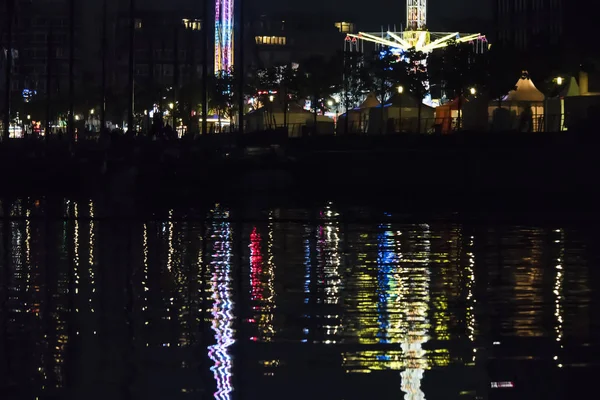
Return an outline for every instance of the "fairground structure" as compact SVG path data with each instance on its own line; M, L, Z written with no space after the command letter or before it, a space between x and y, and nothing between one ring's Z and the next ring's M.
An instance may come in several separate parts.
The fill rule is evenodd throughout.
M225 72L229 73L232 70L234 61L234 0L215 0L215 37L214 60L214 73Z
M485 37L480 34L470 34L455 32L428 32L426 24L427 4L427 0L407 0L407 19L406 30L389 30L385 31L368 33L366 32L360 32L357 34L348 34L346 39L347 45L353 50L358 50L363 48L359 42L365 41L388 47L399 52L402 52L412 48L427 53L431 52L436 49L443 48L447 46L449 42L453 40L460 43L472 43L476 52L483 52L487 46L487 41Z

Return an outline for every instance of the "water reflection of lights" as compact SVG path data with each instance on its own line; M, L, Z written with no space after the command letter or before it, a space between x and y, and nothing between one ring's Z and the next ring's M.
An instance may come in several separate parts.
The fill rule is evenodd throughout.
M556 272L553 292L555 296L555 309L554 313L556 320L555 332L556 340L560 345L561 351L564 347L562 342L563 336L563 316L564 312L563 307L563 287L564 275L563 266L565 255L564 242L564 231L561 229L554 231L560 235L560 237L556 242L560 243L560 249L559 256L556 261L555 271ZM558 367L562 368L562 364L558 354L553 357Z
M89 300L89 304L91 312L94 312L93 299L93 294L96 290L95 273L95 243L96 239L95 232L95 220L94 203L90 200L89 207L90 222L89 231L89 257L88 261L89 267L89 273L91 289L91 292Z
M80 283L79 268L80 259L79 252L79 207L77 202L74 202L73 206L74 212L74 227L73 240L74 258L73 263L74 285L75 295L79 294L79 281ZM77 313L79 311L76 307Z
M252 308L255 313L251 322L257 325L259 333L258 337L251 337L251 340L258 341L268 342L272 341L275 333L273 324L275 304L275 291L274 287L275 271L275 267L273 249L274 236L273 232L274 226L274 220L271 212L269 216L266 259L263 256L263 239L259 232L257 227L254 227L250 235L250 264L251 294Z
M26 238L25 245L26 265L30 266L31 260L31 221L30 219L31 215L31 211L28 209L26 212Z
M406 394L406 398L415 399L423 398L420 383L425 370L429 368L428 353L422 345L429 340L428 333L430 326L428 318L430 297L430 261L431 247L429 226L417 226L405 232L396 231L387 225L382 225L384 230L377 238L378 247L376 281L362 271L367 269L369 259L364 259L365 265L360 264L360 254L357 280L359 290L364 288L365 293L357 292L359 321L358 342L362 344L374 345L380 343L396 344L397 349L373 350L345 353L343 357L343 364L351 373L369 373L375 370L394 370L401 371L402 389ZM432 361L434 365L447 365L448 357L447 352L432 351ZM370 294L376 288L379 299L374 303ZM370 340L371 336L378 340Z
M339 214L333 211L331 206L327 206L321 216L325 221L324 225L318 228L318 236L316 249L319 263L318 270L323 272L322 278L318 281L323 285L322 290L324 295L321 301L325 304L333 306L339 304L340 300L340 294L342 283L339 270L341 265L339 227L336 220ZM332 344L337 343L336 336L341 324L339 315L328 315L321 315L324 319L323 326L324 330L324 344Z
M216 343L208 348L208 356L215 363L211 368L215 378L216 386L215 398L220 400L229 399L232 391L232 358L228 348L235 342L233 334L233 314L231 266L232 253L231 248L231 234L230 223L224 219L228 218L228 212L223 212L218 209L214 212L214 252L211 263L212 275L210 279L213 303L212 310L212 329L215 334Z
M466 315L468 335L470 341L474 344L475 338L475 315L474 311L476 300L473 293L473 290L475 286L475 277L474 270L475 266L474 245L474 237L471 235L469 242L469 252L467 253L468 261L465 271L467 277L466 281L467 291L467 304ZM475 362L475 354L472 357L472 362ZM473 354L477 350L473 347Z
M148 284L149 277L148 274L149 270L148 265L148 225L144 222L143 229L143 277L141 282L143 289L143 302L142 309L143 315L146 314L145 311L148 311L148 293L149 289ZM150 324L146 316L145 325Z
M401 336L402 348L405 360L405 370L401 372L401 389L405 394L405 399L416 400L425 399L421 386L424 372L428 367L426 352L423 348L423 344L429 340L427 334L429 327L429 323L427 315L429 308L429 256L431 252L430 229L428 225L422 225L423 233L420 239L416 244L422 247L426 262L415 264L409 266L403 265L402 272L403 278L401 282L401 307L405 320Z
M174 230L173 215L173 209L169 210L168 221L168 245L167 268L170 273L172 267L174 250L173 241Z
M514 299L516 306L516 311L512 322L515 335L523 337L544 337L545 331L542 310L538 307L532 307L531 305L543 304L544 300L543 289L544 275L547 271L543 268L543 260L542 247L544 244L546 232L541 228L521 229L519 234L525 234L529 236L531 245L530 249L523 248L527 253L523 254L522 258L514 270Z
M398 268L398 258L396 255L396 240L389 224L379 228L386 229L378 235L377 242L378 247L377 264L377 306L379 331L377 335L380 343L392 343L394 338L398 339L399 313L393 308L398 299L398 282L399 276L397 272ZM390 321L394 319L397 321Z
M275 266L273 249L274 243L274 222L273 213L271 210L269 218L267 249L267 268L266 272L267 278L267 292L266 294L264 311L261 320L260 324L264 340L271 340L274 336L275 333L273 324L274 310L276 308L275 297L276 294L274 286L276 264Z

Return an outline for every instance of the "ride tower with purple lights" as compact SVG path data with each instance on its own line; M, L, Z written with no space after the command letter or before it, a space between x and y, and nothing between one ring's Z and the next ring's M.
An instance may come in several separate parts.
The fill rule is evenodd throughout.
M215 75L222 72L231 73L234 63L234 0L215 0L215 34L214 69Z

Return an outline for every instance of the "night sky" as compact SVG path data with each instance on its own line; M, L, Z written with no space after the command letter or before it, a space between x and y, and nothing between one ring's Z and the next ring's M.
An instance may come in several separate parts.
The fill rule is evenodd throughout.
M274 12L297 12L301 11L305 13L311 11L315 13L324 12L330 15L346 15L354 16L355 22L366 29L376 29L379 25L395 24L399 25L405 23L405 16L406 0L306 0L285 2L280 0L252 0L252 8L256 10L264 9L265 13ZM443 29L444 21L469 18L486 19L491 19L491 0L428 0L428 23L431 30Z
M405 14L406 0L294 0L290 1L274 0L249 0L247 4L249 14L259 15L264 14L276 14L289 15L295 13L299 13L312 15L324 13L337 19L351 19L356 22L361 30L378 30L381 25L396 25L399 30L401 24L405 24ZM428 0L428 23L430 30L437 31L456 28L451 23L464 19L487 20L491 19L491 6L492 0ZM171 8L187 8L201 7L201 0L143 0L144 7ZM481 26L489 26L486 22Z

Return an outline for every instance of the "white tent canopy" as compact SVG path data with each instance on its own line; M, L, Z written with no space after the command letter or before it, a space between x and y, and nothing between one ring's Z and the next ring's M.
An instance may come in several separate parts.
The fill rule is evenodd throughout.
M514 102L540 102L544 101L545 97L543 93L537 89L531 80L527 77L522 77L516 84L516 89L510 91L507 95L503 97L503 101Z

